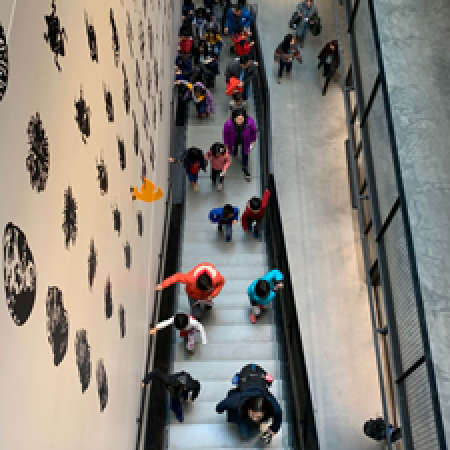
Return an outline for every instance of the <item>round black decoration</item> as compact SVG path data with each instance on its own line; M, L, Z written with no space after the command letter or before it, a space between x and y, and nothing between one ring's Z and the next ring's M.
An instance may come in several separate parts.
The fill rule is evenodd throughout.
M67 353L69 328L66 308L64 308L62 292L58 287L49 287L47 295L46 304L47 329L48 341L52 349L54 364L56 367L61 363Z
M48 139L45 131L42 126L42 122L39 113L36 113L36 116L32 116L28 124L27 131L29 147L30 146L28 155L26 159L26 167L30 175L30 181L32 188L40 192L45 189L48 177L49 169L49 152Z
M112 292L112 287L110 279L110 277L108 276L105 287L105 313L106 319L107 319L111 318L113 313Z
M106 371L104 365L103 361L101 358L97 363L96 375L98 395L99 395L100 410L102 413L107 404L108 400L108 388Z
M36 269L33 257L25 235L21 229L10 222L6 226L4 231L3 242L4 257L3 258L4 280L5 292L8 309L13 320L16 325L20 326L26 323L31 313L34 306L36 294Z
M62 70L59 64L58 57L60 56L65 57L65 49L64 42L68 40L68 38L65 29L61 26L60 21L56 13L56 4L54 0L52 2L52 11L51 15L44 16L47 26L47 31L44 35L44 39L50 46L51 50L54 54L54 62L60 72Z
M4 29L0 22L0 101L2 100L7 89L9 72L8 47L5 34Z
M87 339L87 331L83 329L76 332L75 348L76 356L76 364L78 369L80 382L82 390L82 393L84 393L88 387L90 383L91 377L91 363L90 346Z
M65 237L65 245L68 250L71 240L73 245L75 244L78 229L77 226L77 204L73 196L72 192L72 188L69 186L65 193L65 201L63 213L64 219L62 227Z

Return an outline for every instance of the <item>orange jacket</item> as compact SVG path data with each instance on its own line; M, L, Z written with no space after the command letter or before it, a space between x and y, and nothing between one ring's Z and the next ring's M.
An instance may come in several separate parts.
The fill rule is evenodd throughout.
M205 300L210 296L214 298L220 293L225 283L225 279L211 263L204 262L206 263L201 263L185 274L181 273L177 273L169 277L160 284L164 288L168 287L175 283L181 283L185 284L186 293L190 297L197 300ZM198 276L206 272L212 277L213 291L211 292L206 292L198 289L196 284Z
M227 96L231 96L236 92L243 92L243 88L241 87L240 86L241 82L238 78L232 77L231 77L226 89L226 94Z
M138 187L133 187L133 191L132 193L137 200L141 200L147 202L152 202L161 199L163 196L163 192L160 186L156 192L155 189L155 184L148 179L144 178L143 185L140 192Z

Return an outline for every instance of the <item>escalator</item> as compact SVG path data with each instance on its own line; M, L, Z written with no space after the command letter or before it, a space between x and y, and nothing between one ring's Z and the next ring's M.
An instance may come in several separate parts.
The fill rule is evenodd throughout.
M265 448L261 440L244 441L239 435L236 425L227 423L225 414L216 414L215 407L233 386L231 379L247 363L256 363L272 374L274 381L270 390L283 409L283 424L267 449L318 449L317 438L295 311L287 261L283 265L279 258L286 253L283 249L274 251L274 245L284 245L282 234L276 228L281 222L274 223L278 208L274 181L267 166L267 151L266 108L261 93L264 89L261 80L265 76L263 64L257 80L252 87L257 95L250 94L247 111L258 122L259 137L249 157L250 183L245 180L239 156L234 158L226 174L223 191L218 191L213 187L208 170L199 174L198 189L196 193L185 179L179 253L176 271L185 273L201 262L211 262L227 280L223 290L214 301L214 307L202 319L208 342L205 346L198 342L193 356L187 353L184 342L173 329L164 333L169 337L171 351L166 363L158 363L159 367L166 366L170 373L185 370L201 383L201 391L195 402L184 405L184 420L181 424L166 407L165 421L164 449L216 449ZM230 116L229 99L225 94L225 69L232 57L229 52L229 41L225 40L220 62L221 73L216 79L216 87L212 90L217 110L212 117L200 120L196 117L195 106L190 106L184 146L175 150L172 156L177 157L184 148L195 146L206 152L215 141L221 142L223 125ZM209 211L228 203L238 207L241 215L248 199L254 196L262 196L263 186L270 186L272 193L261 239L254 239L252 234L243 232L240 222L233 226L232 243L226 243L224 237L208 219ZM250 305L246 290L254 280L263 276L272 268L279 268L285 274L285 288L262 314L255 325L250 322ZM176 311L189 312L189 303L183 286L179 285L164 292L161 304L173 297L174 307L164 315L160 313L158 320L164 320ZM153 416L147 425L145 450L161 449L149 435L155 434L158 423ZM154 412L158 412L156 396L162 393L152 388L154 399L150 401ZM257 45L258 60L263 58ZM166 270L165 277L174 272L173 266L171 272ZM286 304L280 309L279 302Z

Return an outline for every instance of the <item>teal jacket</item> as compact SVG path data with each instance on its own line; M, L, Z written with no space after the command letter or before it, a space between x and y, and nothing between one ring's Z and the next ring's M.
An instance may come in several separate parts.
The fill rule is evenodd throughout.
M248 295L251 301L262 305L266 305L270 303L275 297L276 293L273 289L276 284L283 281L284 277L282 273L278 269L274 269L269 272L263 277L260 279L267 281L270 286L270 292L268 296L264 298L259 297L255 292L255 288L257 283L259 279L255 280L248 288Z

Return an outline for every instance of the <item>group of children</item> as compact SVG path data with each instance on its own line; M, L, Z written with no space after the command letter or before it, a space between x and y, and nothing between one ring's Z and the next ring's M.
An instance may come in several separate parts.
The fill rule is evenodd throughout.
M220 192L223 188L225 175L232 162L232 156L241 155L243 172L246 180L250 180L248 165L249 153L257 137L258 130L254 121L247 113L245 109L249 85L253 76L253 66L252 43L248 29L252 18L242 0L235 5L225 0L204 0L205 7L196 8L191 0L183 0L183 24L180 31L179 54L176 61L176 82L182 92L183 98L193 100L197 109L198 118L208 117L214 110L214 100L208 88L215 87L212 78L199 80L198 76L218 73L218 61L222 45L221 30L230 35L234 53L240 58L228 65L226 73L227 92L233 99L230 105L231 117L226 121L223 131L223 142L214 142L205 154L199 147L189 147L177 158L168 158L171 163L182 163L194 191L198 191L199 170L206 171L210 162L212 183ZM229 391L226 399L217 405L216 412L221 413L227 411L228 421L237 423L242 436L247 438L260 429L260 424L272 418L272 425L266 427L263 438L268 443L281 426L281 407L268 390L273 378L256 364L247 364L235 378L236 388ZM226 282L224 277L214 265L204 261L186 273L174 273L155 288L160 291L176 283L184 283L190 307L190 313L178 312L172 317L158 324L148 332L152 335L173 324L189 352L194 352L197 333L201 335L201 343L207 344L207 337L201 321L205 313L213 308L214 300L221 292ZM212 209L209 214L210 223L217 225L218 233L224 233L226 242L231 242L233 226L240 220L243 231L252 233L255 240L260 238L262 221L270 198L270 192L267 188L262 198L255 196L249 199L242 216L238 207L228 203L221 207ZM182 401L193 401L200 393L200 383L184 371L168 376L156 369L142 379L143 387L150 381L160 380L171 393L171 408L179 421L183 421ZM283 274L275 269L250 284L247 290L249 301L249 319L253 324L276 297L277 291L283 287ZM217 18L222 19L222 23L218 24Z

